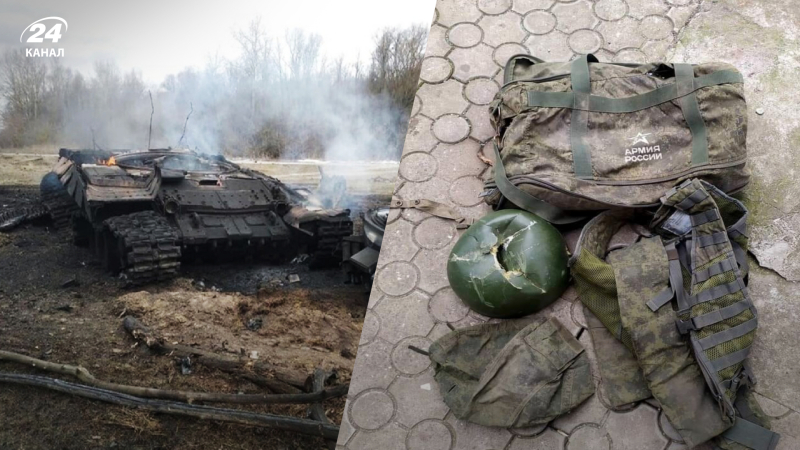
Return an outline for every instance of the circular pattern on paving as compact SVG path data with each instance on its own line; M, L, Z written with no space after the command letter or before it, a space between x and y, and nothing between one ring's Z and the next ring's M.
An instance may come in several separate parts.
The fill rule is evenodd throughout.
M557 24L557 19L552 13L540 10L535 10L526 15L523 19L523 25L531 34L541 35L545 34L553 30Z
M627 14L628 7L624 0L600 0L594 4L594 12L601 19L609 21L619 20Z
M514 428L510 429L511 433L517 436L524 437L531 437L536 436L544 432L547 428L547 423L541 425L524 428Z
M449 450L453 448L454 440L454 433L446 423L440 420L429 419L420 422L412 427L407 436L405 445L407 450Z
M688 4L692 2L694 0L667 0L667 4L668 3L675 6L683 6Z
M680 443L684 443L684 442L679 433L675 429L666 417L663 412L663 410L660 410L658 415L659 427L663 435L669 439L674 442Z
M409 345L427 351L432 342L425 337L413 336L402 340L394 347L391 356L392 363L398 371L408 375L416 375L426 370L431 364L429 357L421 354L413 350L409 349Z
M501 14L509 10L512 6L512 0L478 0L477 5L480 10L486 14L492 15L496 15Z
M655 15L651 15L642 19L641 23L639 28L643 36L650 40L658 40L667 38L672 36L672 31L674 26L672 21L667 17Z
M394 414L395 402L389 394L383 390L379 389L363 391L355 399L352 404L350 418L353 424L360 428L368 430L374 430L379 428L389 422Z
M416 270L412 264L404 261L397 261L388 264L381 269L377 277L377 283L379 288L385 293L392 296L399 296L411 292L418 281L418 275Z
M582 29L574 32L568 38L568 44L574 52L581 54L593 53L600 49L602 45L602 36L594 30Z
M482 77L480 78L474 78L469 81L465 87L464 94L468 101L474 104L481 105L488 105L493 99L499 88L493 80L489 78Z
M454 46L464 48L472 47L480 43L483 37L483 32L480 27L472 23L464 22L455 25L448 30L447 34L447 38Z
M503 67L504 67L510 58L515 55L520 54L529 54L528 49L520 44L516 43L506 43L502 44L495 49L493 53L493 58L496 63Z
M594 424L584 424L575 429L569 436L565 445L565 450L611 450L611 440L607 433Z
M483 201L479 196L483 189L484 185L483 181L477 177L473 176L465 176L454 181L451 185L449 191L451 199L457 204L463 206L474 206L479 204Z
M362 331L360 340L359 345L362 345L370 343L378 333L380 330L380 320L378 316L373 311L368 310L365 316L364 321L362 327Z
M434 176L437 170L438 164L435 158L429 154L424 152L411 152L403 156L400 162L399 171L400 176L409 181L420 182L428 180Z
M422 247L428 249L438 249L443 247L450 243L456 235L456 228L453 220L446 220L436 217L428 217L417 225L414 231L414 240Z
M469 135L470 129L470 124L465 118L457 114L445 114L436 119L432 126L432 131L435 137L441 141L447 143L457 143L464 139Z
M429 309L432 316L437 320L443 322L457 322L467 317L470 310L460 299L451 288L447 287L435 293L429 302Z
M453 67L451 63L448 59L440 57L428 57L423 60L420 73L420 79L428 83L440 83L448 79L452 75Z
M642 51L638 49L629 48L620 50L614 57L613 62L634 63L645 63L647 60L646 54Z

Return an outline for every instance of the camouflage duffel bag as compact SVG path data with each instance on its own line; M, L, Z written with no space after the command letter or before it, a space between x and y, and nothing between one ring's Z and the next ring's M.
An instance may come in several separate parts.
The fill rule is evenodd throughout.
M749 176L745 168L747 114L741 74L733 67L725 63L689 64L654 63L644 64L600 63L593 55L583 55L571 62L547 63L528 55L518 55L511 58L505 69L505 82L489 108L496 131L494 167L486 181L485 201L498 208L506 200L555 224L570 223L582 219L586 211L611 209L657 207L664 192L687 179L694 178L709 182L729 194L747 185Z

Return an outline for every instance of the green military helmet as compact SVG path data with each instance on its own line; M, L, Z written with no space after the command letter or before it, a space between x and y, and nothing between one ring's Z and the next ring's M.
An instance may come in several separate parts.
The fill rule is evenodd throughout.
M447 271L449 282L455 293L473 310L485 316L502 318L517 317L534 313L544 308L560 297L569 282L568 257L565 243L559 231L550 224L536 215L521 210L501 210L487 215L471 226L455 245L448 260Z

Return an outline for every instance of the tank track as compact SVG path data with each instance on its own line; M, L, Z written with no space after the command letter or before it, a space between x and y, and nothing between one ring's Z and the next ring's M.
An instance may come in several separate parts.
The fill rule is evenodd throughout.
M109 218L103 222L105 228L113 238L111 242L116 248L107 247L105 251L109 258L118 258L119 262L110 260L110 270L118 269L129 285L140 285L148 283L167 280L175 277L179 271L180 265L181 250L178 233L165 218L152 211L143 211L135 213Z
M49 213L43 204L35 204L31 205L7 210L0 213L0 231L9 231L23 223L41 218Z
M79 212L78 206L65 187L63 186L55 173L51 172L46 175L43 179L40 186L42 203L47 210L53 223L55 228L65 228L71 225L72 216Z

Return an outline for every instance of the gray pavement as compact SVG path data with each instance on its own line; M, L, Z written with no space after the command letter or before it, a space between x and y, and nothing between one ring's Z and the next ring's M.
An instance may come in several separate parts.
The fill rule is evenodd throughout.
M762 405L783 437L779 450L800 449L800 383L795 379L800 370L799 329L800 301L796 300L800 278L800 148L800 116L796 75L800 66L800 6L792 0L596 0L438 0L395 193L402 199L431 199L449 204L468 217L479 218L490 210L478 198L487 166L478 156L493 134L486 109L502 81L501 67L512 54L529 53L547 60L568 60L578 53L592 52L602 61L638 62L664 60L694 62L722 60L735 65L744 73L750 125L748 140L753 178L745 199L752 211L751 236L755 258L750 291L760 313L759 335L752 355ZM573 450L677 450L686 448L652 400L624 410L611 410L604 399L602 381L595 370L598 393L576 410L544 427L522 431L485 428L456 420L441 400L428 358L408 350L408 344L423 348L448 331L448 324L458 328L488 320L468 310L448 288L444 261L459 235L453 224L412 209L391 214L362 336L337 449L480 450L566 449ZM582 307L572 288L542 314L554 315L577 336L586 326ZM580 339L591 353L590 333L582 333Z

